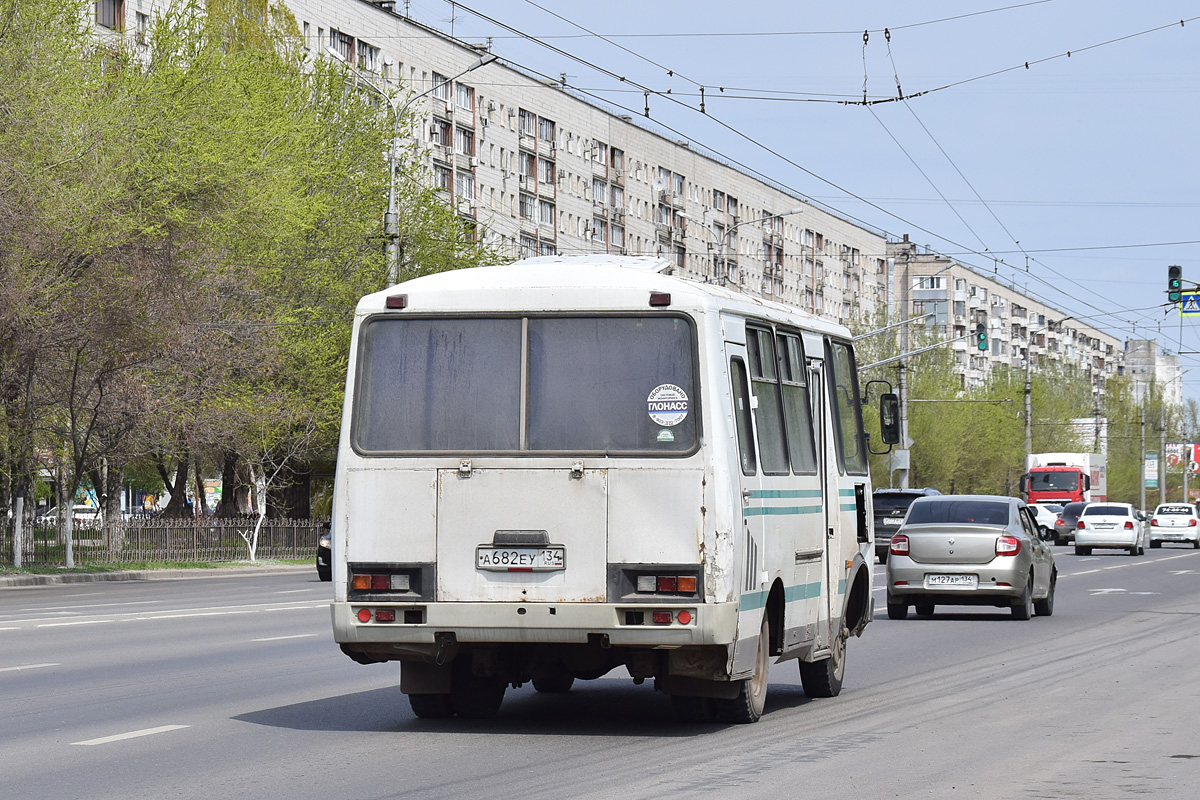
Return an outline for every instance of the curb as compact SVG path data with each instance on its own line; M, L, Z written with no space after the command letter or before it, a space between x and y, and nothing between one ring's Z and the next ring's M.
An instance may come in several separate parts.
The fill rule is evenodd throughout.
M8 575L0 576L0 588L122 581L162 581L199 579L215 577L246 576L269 574L311 573L315 576L315 567L308 565L248 565L244 567L228 567L209 569L198 568L186 569L133 570L99 573L83 573Z

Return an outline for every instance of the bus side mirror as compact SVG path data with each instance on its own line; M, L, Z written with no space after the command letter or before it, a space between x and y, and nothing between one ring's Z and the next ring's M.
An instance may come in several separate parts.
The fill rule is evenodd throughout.
M882 393L880 397L880 408L879 413L881 438L884 444L895 445L900 442L900 421L898 396L894 393Z

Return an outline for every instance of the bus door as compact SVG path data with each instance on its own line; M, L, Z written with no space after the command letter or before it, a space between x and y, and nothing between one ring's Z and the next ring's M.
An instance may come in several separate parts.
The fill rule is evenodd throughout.
M737 574L738 595L740 599L738 641L735 645L732 673L736 676L753 671L757 645L758 626L766 603L767 593L763 586L765 576L764 561L764 517L761 513L761 491L753 417L754 398L751 390L746 348L742 345L726 342L726 354L729 365L730 387L736 444L738 485L742 525L737 549L741 556Z
M841 576L834 561L838 556L837 534L839 518L837 459L832 451L833 443L829 427L831 417L823 361L809 357L809 385L812 402L813 424L818 475L821 483L822 516L824 533L820 598L816 636L817 649L831 646L830 621L836 612L833 607L837 594L837 583Z

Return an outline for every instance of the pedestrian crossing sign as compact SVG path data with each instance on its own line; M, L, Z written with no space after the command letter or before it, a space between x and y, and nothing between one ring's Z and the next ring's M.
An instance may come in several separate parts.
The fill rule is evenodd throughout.
M1180 305L1180 311L1181 315L1187 316L1191 315L1200 316L1200 292L1185 292L1181 294Z

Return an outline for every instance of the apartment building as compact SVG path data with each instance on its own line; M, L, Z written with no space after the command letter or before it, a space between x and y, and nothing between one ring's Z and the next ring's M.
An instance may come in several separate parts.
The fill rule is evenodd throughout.
M1122 340L1078 320L1014 286L911 243L906 235L901 242L889 242L888 251L892 268L891 295L895 307L906 309L911 317L932 315L922 322L941 339L957 339L952 344L956 368L966 389L983 385L996 364L1005 364L1022 369L1027 365L1034 371L1051 362L1074 366L1087 375L1096 391L1101 391L1107 377L1123 374L1124 348ZM987 350L979 350L974 333L983 324L988 340Z
M287 0L311 58L333 58L344 63L354 79L396 99L393 108L414 120L402 134L418 140L434 183L444 200L477 226L478 234L511 259L533 255L601 253L663 256L688 277L736 286L746 293L787 302L820 316L852 323L885 308L914 315L934 314L927 323L946 338L963 336L985 323L992 343L985 352L966 339L952 343L964 387L979 386L998 362L1035 369L1046 360L1073 364L1089 375L1096 386L1122 369L1123 342L998 280L907 242L888 242L885 236L829 213L689 142L673 138L644 118L609 109L572 91L563 80L537 75L502 59L479 65L485 46L461 41L400 14L394 3L363 0ZM103 32L128 31L142 37L155 0L96 2L96 24Z

